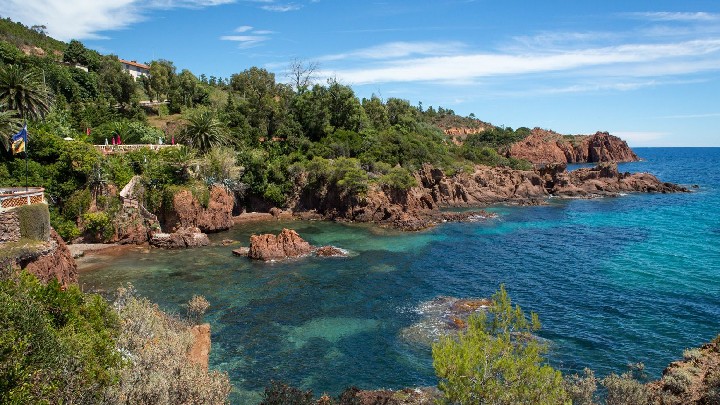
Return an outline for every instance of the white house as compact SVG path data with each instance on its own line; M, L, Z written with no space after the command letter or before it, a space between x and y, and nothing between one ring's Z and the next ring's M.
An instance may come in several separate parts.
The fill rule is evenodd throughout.
M133 61L129 61L121 59L118 59L122 66L125 71L129 74L136 80L140 77L145 76L149 76L150 74L149 72L150 66Z

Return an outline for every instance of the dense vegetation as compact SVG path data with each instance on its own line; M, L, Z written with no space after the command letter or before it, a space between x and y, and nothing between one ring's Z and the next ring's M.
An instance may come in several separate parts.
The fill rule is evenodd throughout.
M75 41L65 44L46 36L42 27L28 28L4 19L0 25L0 127L3 149L0 153L0 186L25 185L24 156L9 154L10 137L27 120L29 133L29 184L46 187L52 203L52 223L64 238L74 238L92 224L94 234L103 234L105 218L85 217L89 208L100 203L110 221L118 203L102 191L122 188L133 175L143 175L147 208L159 209L165 192L171 187L198 188L221 182L234 191L241 206L254 209L286 205L294 191L313 192L329 183L355 202L374 184L405 190L415 184L411 174L425 163L440 167L451 173L470 170L475 163L526 168L528 163L506 158L497 152L524 132L492 127L472 117L460 117L443 108L414 106L404 99L357 98L350 87L333 80L316 85L313 76L315 65L296 62L291 66L289 83L280 83L272 72L253 67L225 78L197 76L187 70L179 71L170 60L149 61L150 76L137 81L123 71L115 55L102 55ZM181 143L188 148L165 153L138 152L103 158L91 144L103 144L117 137L125 144ZM459 146L451 143L439 128L454 124L490 128ZM29 46L43 50L29 53ZM141 104L141 100L160 102Z
M145 299L136 297L129 288L121 289L112 305L98 295L83 293L75 284L63 290L57 280L43 285L36 277L24 272L18 273L3 265L0 277L0 391L0 403L153 404L224 403L231 388L226 375L207 371L188 361L187 354L192 341L188 321L166 315ZM200 316L192 315L196 322Z

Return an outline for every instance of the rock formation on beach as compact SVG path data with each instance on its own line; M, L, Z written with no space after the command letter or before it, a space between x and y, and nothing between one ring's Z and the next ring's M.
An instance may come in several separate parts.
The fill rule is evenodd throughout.
M606 132L598 132L593 135L564 136L552 131L535 128L528 137L511 145L507 153L508 157L524 159L536 164L557 163L567 163L624 162L639 161L638 157L623 140Z
M173 233L155 233L149 241L152 246L160 248L171 249L177 249L190 248L204 246L208 246L210 243L208 236L195 227L189 227L187 228L181 228Z
M53 279L57 279L61 285L66 286L70 284L77 283L78 278L77 265L67 246L60 236L53 230L51 229L49 245L49 249L39 252L39 255L22 258L19 262L22 268L35 275L42 281L46 283Z
M256 235L250 236L250 245L247 255L250 259L266 261L282 260L301 257L309 255L313 253L321 257L342 257L348 254L343 250L332 246L314 247L304 240L300 236L296 231L288 229L284 229L277 235L270 234ZM233 250L234 254L240 256L246 255L243 248Z
M172 206L166 208L161 219L164 229L195 227L199 228L203 232L216 232L226 230L233 226L234 222L232 213L234 204L234 197L226 190L222 187L218 186L213 186L210 191L209 200L206 209L193 195L189 190L182 190L176 193L172 199Z

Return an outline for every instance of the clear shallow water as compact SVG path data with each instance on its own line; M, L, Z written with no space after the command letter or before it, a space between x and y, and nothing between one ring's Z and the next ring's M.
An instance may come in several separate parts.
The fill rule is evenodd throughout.
M494 207L499 218L479 223L446 224L421 233L400 233L371 227L320 222L301 222L250 224L211 237L215 242L229 237L246 244L251 233L279 231L283 226L294 228L314 245L332 244L352 251L351 258L310 258L284 263L254 263L231 255L231 247L216 246L186 251L154 251L150 254L131 253L118 257L89 257L80 266L103 268L81 273L80 280L86 289L113 290L123 283L132 282L139 292L171 311L182 312L180 305L196 294L203 294L212 304L207 319L212 325L211 366L228 372L234 385L233 402L251 402L272 378L321 392L337 393L350 384L365 388L435 385L429 347L404 339L399 332L422 319L421 304L439 296L487 297L504 282L512 299L528 310L538 311L544 327L540 335L551 342L550 363L568 373L591 367L600 375L624 371L627 363L643 361L653 378L659 376L664 365L681 356L684 348L699 345L720 333L720 153L720 148L637 148L637 152L646 161L621 165L621 171L650 171L664 180L701 187L692 194L631 195L597 200L552 201L548 207Z

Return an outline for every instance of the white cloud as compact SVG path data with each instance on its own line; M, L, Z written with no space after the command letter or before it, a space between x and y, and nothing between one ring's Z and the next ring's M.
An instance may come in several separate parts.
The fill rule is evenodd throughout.
M623 76L631 68L651 70L653 76L659 76L680 73L690 73L709 69L720 70L720 65L715 64L715 60L720 58L720 38L715 38L672 43L650 44L628 44L616 46L581 49L571 49L564 51L516 53L472 53L406 58L396 58L411 52L386 52L387 60L372 62L372 55L365 57L373 63L364 64L361 68L344 68L323 72L327 76L336 76L347 83L359 84L398 82L420 82L470 80L485 77L516 75L556 72L580 72L600 67L606 70L605 75ZM394 46L380 45L376 49L392 50ZM350 52L344 55L362 55L366 52L362 51ZM341 59L336 55L330 55L328 60Z
M625 14L631 17L655 21L711 21L720 20L720 14L704 12L639 12Z
M302 8L302 6L297 4L291 4L276 4L263 6L260 8L267 11L278 12L285 12L298 10Z
M269 37L254 35L232 35L228 36L223 36L219 38L222 40L239 42L239 47L244 49L256 46L262 42L269 40Z
M122 29L145 19L145 12L150 9L166 9L180 7L196 8L221 5L234 2L234 0L158 0L152 1L128 0L5 0L3 7L2 15L29 25L47 25L48 34L55 38L65 41L72 39L98 39L104 37L98 32Z
M239 48L244 49L251 48L257 46L263 42L267 41L271 38L268 36L274 32L265 30L256 30L251 26L245 25L237 28L233 31L244 35L227 35L219 37L221 40L238 42Z
M332 61L348 59L385 59L405 57L413 55L430 55L434 56L455 54L465 47L461 42L392 42L385 44L361 49L345 53L324 56L318 59L324 61Z

